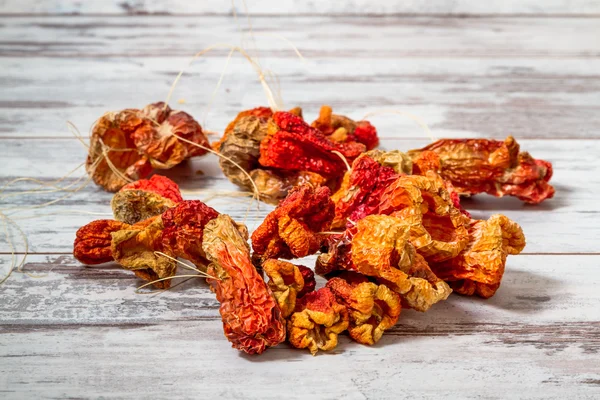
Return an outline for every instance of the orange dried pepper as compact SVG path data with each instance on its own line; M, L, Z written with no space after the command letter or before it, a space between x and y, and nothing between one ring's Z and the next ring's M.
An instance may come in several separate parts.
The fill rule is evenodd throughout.
M233 347L250 354L260 354L267 348L278 344L285 340L285 321L269 287L264 282L251 262L249 247L245 239L232 219L226 215L221 215L207 223L204 230L202 248L211 263L206 272L217 279L208 279L216 294L218 300L221 304L220 309L225 335Z
M520 152L520 146L513 137L509 136L503 141L480 139L447 139L439 140L419 150L413 150L409 152L418 168L413 173L420 173L424 169L439 168L440 175L455 187L459 194L472 195L480 193L487 193L497 197L507 195L514 196L528 203L537 204L546 199L553 197L555 189L548 183L552 175L552 164L546 161L534 159L526 152ZM435 160L433 153L439 157L439 161Z
M177 184L164 176L154 175L150 180L145 179L126 185L112 197L111 205L115 219L129 224L133 224L156 215L160 215L169 208L173 207L178 203L183 201Z
M450 287L432 272L424 258L416 252L410 241L411 235L411 226L399 218L385 215L370 215L358 221L356 225L346 230L344 234L336 238L330 239L329 249L328 253L320 254L317 260L316 272L323 275L338 270L356 271L364 275L373 277L399 294L406 305L418 311L425 311L434 304L447 298L451 292Z
M432 263L431 267L435 274L449 283L452 288L460 294L471 295L476 294L484 298L488 298L494 295L499 286L504 272L507 255L512 254L519 254L525 246L525 237L519 225L503 215L496 214L491 217L486 221L480 220L471 220L469 228L469 242L466 248L456 257L441 263Z
M382 192L377 213L396 216L410 226L411 232L411 242L420 254L424 256L428 261L443 261L455 257L465 248L468 242L467 224L468 220L454 204L450 195L446 189L445 183L435 172L429 172L424 176L411 175L399 177Z
M190 157L204 155L206 151L187 142L182 141L177 136L196 144L206 147L209 143L200 126L189 114L181 111L174 111L163 103L153 103L142 109L128 109L118 112L104 114L93 127L86 167L87 172L97 184L109 191L117 191L129 182L144 178L154 169L169 169Z
M330 190L326 187L320 187L316 189L308 185L302 185L292 189L287 196L274 211L268 214L264 221L252 234L252 244L255 256L264 260L272 258L294 258L303 257L317 252L324 241L324 236L318 233L329 228L334 214L334 206L330 198Z
M379 341L385 331L394 326L398 320L401 310L401 303L400 296L385 285L369 282L367 278L362 275L349 272L337 277L330 279L326 285L336 297L337 301L348 309L350 323L348 329L349 334L352 339L363 344L372 345Z
M176 272L177 268L176 262L168 258L155 254L156 251L163 252L172 257L175 255L162 247L162 233L164 228L161 217L155 217L153 222L143 228L137 229L125 229L112 233L111 248L111 252L116 262L124 268L133 271L140 278L147 281L153 281L174 276ZM154 282L154 286L160 289L164 289L169 288L172 280L168 279L163 281Z
M298 266L288 262L279 260L270 259L265 261L262 265L263 270L269 279L268 284L274 295L280 308L283 317L286 318L294 311L296 304L296 300L310 291L314 290L315 284L314 275L310 269L303 266Z
M312 127L316 128L326 135L331 140L335 142L358 142L364 144L367 150L375 148L379 143L376 128L367 121L356 121L344 116L332 114L332 107L325 105L321 107L318 119L311 124Z
M333 349L337 346L338 340L338 335L347 329L349 325L348 309L336 301L335 297L329 288L325 287L313 292L308 293L297 302L296 310L287 321L288 340L292 346L302 349L307 347L314 356L319 350L328 351Z

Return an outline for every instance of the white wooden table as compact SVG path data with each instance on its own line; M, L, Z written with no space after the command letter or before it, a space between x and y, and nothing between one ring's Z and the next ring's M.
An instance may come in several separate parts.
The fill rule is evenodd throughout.
M24 270L41 278L15 272L0 288L0 398L154 397L159 398L545 398L600 398L600 1L582 0L480 2L474 0L419 2L354 0L345 2L247 0L262 63L278 74L287 106L301 105L310 121L323 103L332 105L335 111L357 118L373 110L395 109L413 113L427 121L436 137L488 137L500 139L511 133L536 157L553 162L556 197L534 208L512 199L477 197L464 202L476 218L502 212L521 224L529 240L523 255L510 257L502 286L491 300L453 296L424 314L404 310L398 324L374 347L359 346L345 338L334 352L317 356L282 345L254 358L234 351L223 337L216 299L203 282L193 281L157 296L134 294L139 281L113 264L87 269L71 257L75 229L109 211L110 194L91 185L52 206L13 214L28 237L29 253ZM195 52L217 42L240 42L240 29L249 30L239 1L237 25L228 2L155 1L0 0L0 185L24 175L52 183L85 160L86 151L64 125L68 119L84 131L104 112L163 100L177 72ZM176 90L173 105L194 114L208 130L221 131L238 111L267 103L253 71L238 55L231 62L225 79L208 114L207 107L228 53L220 49L196 61ZM205 198L214 190L236 190L221 174L215 158L208 155L167 173L181 184L188 199ZM385 149L412 149L429 141L412 121L396 116L373 116ZM63 194L18 194L38 186L21 181L0 192L0 210L45 203ZM208 204L243 220L246 202L215 198ZM3 237L0 241L1 273L8 272L10 248ZM269 33L282 34L299 48L308 61L300 62L286 43ZM252 210L246 221L253 229L270 208L263 206L260 211ZM70 184L83 173L79 171L60 184ZM13 230L19 256L25 249Z

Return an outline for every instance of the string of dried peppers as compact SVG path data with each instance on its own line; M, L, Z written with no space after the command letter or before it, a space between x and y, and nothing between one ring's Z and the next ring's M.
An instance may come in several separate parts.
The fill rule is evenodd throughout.
M262 107L240 112L212 147L223 156L219 162L226 177L244 189L258 189L260 199L278 205L252 234L250 251L247 228L199 201L183 200L176 183L158 175L126 184L149 174L152 168L168 168L189 157L202 154L203 150L177 140L181 136L194 143L208 144L200 126L188 115L156 103L145 108L106 115L95 125L87 168L96 182L115 193L111 203L115 220L96 220L77 231L73 255L89 265L114 261L159 288L167 289L177 270L177 258L188 260L206 275L219 303L225 335L235 348L256 355L286 340L293 346L315 352L334 349L343 331L360 344L373 345L399 320L402 307L424 312L454 292L488 298L494 295L500 286L508 255L519 254L525 246L525 237L519 225L502 214L484 220L473 219L461 205L460 196L486 193L496 196L511 195L534 205L553 196L551 164L522 152L512 136L503 141L477 139L440 140L421 149L403 152L374 150L378 143L377 130L367 121L354 121L323 106L318 117L311 125L304 121L300 108L278 112ZM314 271L328 281L317 290L313 269L287 261L318 254Z

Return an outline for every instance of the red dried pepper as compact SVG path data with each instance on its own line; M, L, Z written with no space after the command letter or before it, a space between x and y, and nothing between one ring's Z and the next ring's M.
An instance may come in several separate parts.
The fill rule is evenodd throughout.
M225 215L220 215L206 225L202 247L207 257L211 262L206 272L217 279L208 279L216 294L218 300L221 304L220 309L225 335L233 347L250 354L260 354L268 347L274 346L285 340L285 322L273 295L252 264L248 245L232 219Z
M422 173L423 169L438 168L442 177L450 182L460 194L471 195L482 193L486 193L499 197L506 195L514 196L528 203L537 204L554 195L554 188L548 183L552 175L552 164L546 161L533 159L527 152L520 152L520 145L510 136L504 141L481 139L447 139L439 140L421 149L408 152L418 167L414 172ZM434 153L439 157L439 168L432 153L424 155L426 151Z
M292 314L287 323L288 339L291 345L297 348L308 348L310 352L314 355L320 350L326 351L334 349L337 345L338 341L338 335L348 328L349 320L347 308L337 302L335 297L329 288L324 287L314 292L308 293L297 302L296 311Z
M338 143L333 142L317 129L311 127L299 117L288 112L276 112L273 116L273 124L269 129L268 135L261 141L259 162L262 166L291 171L310 171L328 177L341 177L347 169L343 160L332 151L337 151L345 157L349 163L366 150L364 145L356 142Z
M295 187L273 212L268 214L264 221L252 234L252 244L255 256L264 260L272 258L286 258L303 257L317 252L324 241L324 236L318 233L329 229L334 213L334 206L330 198L330 190L326 187L314 188L308 185Z
M183 199L179 187L175 182L164 176L158 175L154 175L149 179L143 179L123 186L120 191L131 190L141 190L158 194L162 197L170 200L175 203L180 203Z
M120 230L129 228L130 225L119 221L111 220L96 220L78 229L74 243L74 249L73 253L75 258L85 264L92 265L106 263L114 260L110 247L112 238L111 233L116 232Z
M410 159L405 155L398 151L387 152L375 150L362 155L353 162L351 171L345 174L341 187L332 197L335 204L335 216L332 227L337 228L346 227L348 220L356 221L375 212L379 204L382 191L402 174L410 173L412 166Z
M220 216L217 211L198 200L181 201L176 207L169 209L163 213L162 218L164 227L162 238L162 246L177 257L181 257L190 261L198 267L204 267L207 263L206 256L202 248L203 238L203 232L208 222Z
M209 143L200 126L189 114L181 111L174 111L163 103L153 103L141 110L129 109L114 113L108 113L101 117L93 127L86 167L87 172L98 185L109 191L116 191L128 183L145 177L151 173L152 169L168 169L191 157L206 154L205 150L181 140L177 136L196 144L206 147Z
M358 142L364 144L367 150L375 148L379 143L376 128L367 121L356 121L344 116L332 114L332 110L330 106L325 105L320 108L319 118L312 123L311 126L320 130L323 134L327 135L330 140L341 143L348 142Z

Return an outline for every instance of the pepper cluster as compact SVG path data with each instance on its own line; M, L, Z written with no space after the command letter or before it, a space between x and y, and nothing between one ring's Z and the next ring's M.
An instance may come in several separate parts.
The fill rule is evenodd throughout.
M307 349L312 353L335 348L343 331L360 344L373 345L398 321L402 308L424 312L453 293L490 298L500 287L508 255L520 254L526 243L521 226L500 213L485 220L474 219L461 205L461 196L487 193L496 196L511 195L533 205L552 197L555 189L548 183L552 175L552 164L524 153L512 136L503 141L477 139L441 140L421 149L406 152L373 150L378 145L377 130L367 121L356 121L332 113L331 107L322 106L318 119L309 125L298 108L282 113L261 107L241 112L227 127L221 140L211 146L222 155L220 166L227 177L242 188L257 189L262 200L279 204L251 235L252 252L248 242L248 228L199 201L183 200L177 184L160 175L128 184L117 171L126 170L128 180L147 175L152 168L167 168L188 157L201 154L203 150L189 144L207 142L200 127L188 114L174 112L159 102L142 110L129 110L105 116L96 126L88 161L95 181L110 190L119 190L111 201L114 219L94 221L77 231L73 255L83 263L94 264L114 261L162 290L168 288L177 268L177 258L187 260L205 274L219 302L225 335L235 348L254 355L287 340L294 347ZM315 270L289 261L317 254ZM327 280L323 287L316 288L315 272ZM105 156L94 159L103 148Z
M377 130L367 121L354 121L346 117L332 114L330 106L323 106L319 118L310 125L302 119L302 109L296 108L288 112L272 112L269 108L261 107L241 112L227 127L221 140L213 144L213 148L225 156L220 161L221 168L230 181L247 190L255 190L249 178L253 180L263 201L275 203L285 197L292 187L305 183L309 183L315 186L335 186L346 170L346 162L351 162L361 154L378 145Z

